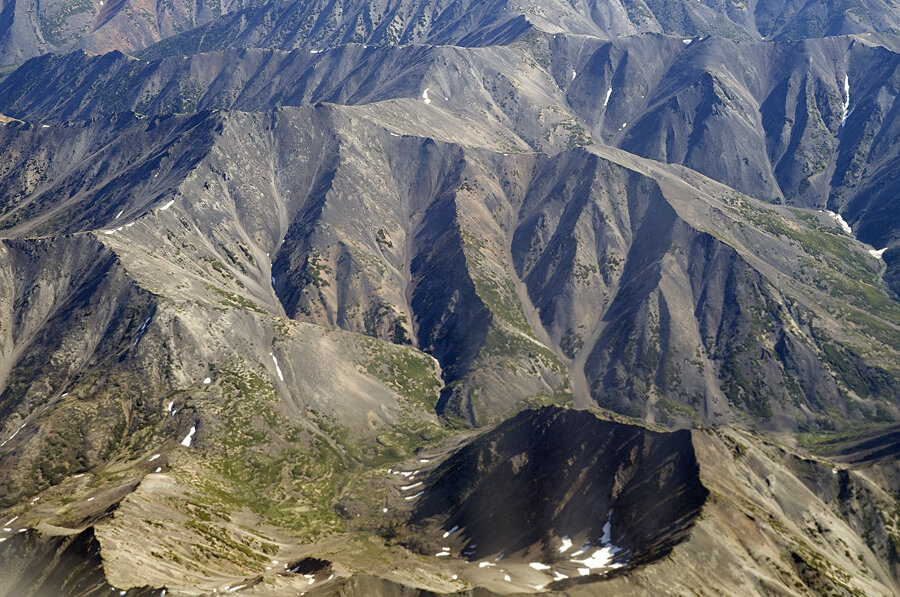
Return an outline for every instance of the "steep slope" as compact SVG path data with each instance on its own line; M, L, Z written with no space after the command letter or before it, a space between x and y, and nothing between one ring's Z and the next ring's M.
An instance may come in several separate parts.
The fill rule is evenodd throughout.
M49 177L16 203L4 221L13 237L101 230L104 242L141 263L136 271L163 279L172 259L198 282L180 287L147 287L157 294L189 301L211 283L276 315L360 333L424 350L440 362L444 380L437 412L476 425L504 419L528 404L575 400L670 424L731 420L735 415L774 427L818 424L825 412L851 419L883 418L892 412L895 391L897 309L879 278L878 261L841 234L828 216L766 207L699 176L611 149L569 149L554 155L502 152L509 141L503 126L470 132L453 112L420 100L389 100L355 108L331 106L288 108L256 113L202 113L192 117L107 117L83 127L9 125L9 151L26 152L51 134L80 139L79 148L102 144L112 130L130 153L132 177L120 175L114 184L87 168L101 156L87 151L41 162ZM143 223L172 213L186 218L176 229L149 231ZM51 214L75 201L88 206L77 219L53 221ZM28 177L28 157L0 181L13 187ZM206 143L183 144L187 131ZM444 141L418 136L422 126Z

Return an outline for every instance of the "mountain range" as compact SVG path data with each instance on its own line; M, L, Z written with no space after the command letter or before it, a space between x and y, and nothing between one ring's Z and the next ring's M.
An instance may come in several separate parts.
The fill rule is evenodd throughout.
M900 50L896 2L619 2L299 1L268 3L7 3L0 6L0 383L0 511L0 585L11 595L194 595L227 592L255 595L597 594L892 595L900 591L900 299Z

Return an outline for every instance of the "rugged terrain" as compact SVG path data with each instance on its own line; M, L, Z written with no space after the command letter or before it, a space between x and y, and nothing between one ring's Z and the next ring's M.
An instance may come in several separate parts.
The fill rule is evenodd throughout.
M900 591L896 421L900 415L900 262L897 7L892 2L842 3L318 2L216 5L3 5L0 17L0 191L0 515L0 583L11 595L194 594L220 592L376 595L532 592L642 594L674 593L891 595Z

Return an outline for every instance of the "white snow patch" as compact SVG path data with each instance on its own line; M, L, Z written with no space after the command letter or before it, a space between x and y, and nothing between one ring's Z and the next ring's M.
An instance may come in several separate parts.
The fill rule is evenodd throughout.
M530 567L536 570L547 570L551 568L552 567L539 562L533 562L528 564Z
M559 552L563 553L570 549L574 545L568 536L564 536L562 539L562 545L559 549Z
M406 472L399 472L400 475L406 477L408 477L414 473L408 471Z
M497 565L491 562L480 562L479 564L479 568L492 567L496 566Z
M427 88L423 91L422 98L425 104L430 104L431 101L428 96L428 88Z
M13 529L11 528L5 527L4 526L3 531L8 532L12 532Z
M554 580L558 581L561 580L568 578L568 576L561 573L557 571L554 571Z
M68 392L65 392L61 394L61 397L66 397L68 394Z
M211 378L207 377L205 379L204 377L203 384L206 385L207 385L211 383Z
M114 230L104 230L103 233L107 235L111 235L115 233L117 231L113 229Z
M19 516L15 516L4 524L3 526L6 527L10 526L11 524L19 518Z
M427 463L431 461L428 459L419 459L419 462L422 463Z
M119 218L123 213L124 210L121 210L116 216L114 219L119 219Z
M607 106L611 96L613 90L611 86L607 91L603 104L604 108L605 107Z
M157 467L155 470L155 473L160 473L162 469L161 467Z
M447 531L443 534L443 538L446 538L459 529L458 525L453 526L449 531Z
M245 587L247 585L239 585L228 589L228 592L234 592Z
M175 199L171 200L158 210L160 211L164 211L170 208L174 203L175 201L173 200Z
M153 315L149 316L142 325L133 343L134 346L136 346L142 337L143 334Z
M87 502L90 502L94 500L95 498L96 497L91 497L87 499Z
M12 440L26 425L26 423L23 423L10 437L1 444L0 445L1 446L5 445L8 441Z
M161 455L157 453L150 457L151 458L147 461L150 462L151 462L159 458Z
M390 135L396 137L400 137L400 135L396 133L392 132L391 131Z
M272 358L276 368L276 372L278 376L281 381L285 381L281 370L278 364L277 358L274 354L270 352L270 355Z
M844 92L843 113L842 117L841 126L842 127L846 121L849 115L850 111L849 109L850 105L850 94L849 77L845 73L844 84Z
M42 128L49 128L50 125L46 124L42 125Z
M581 576L586 576L590 574L590 569L588 568L578 568L577 570Z
M872 256L878 259L883 259L883 254L887 249L887 247L877 250L872 249L868 251Z
M448 552L442 552L444 551L437 553L436 552L435 557L448 556L451 554Z
M17 533L22 533L27 531L29 529L25 528L24 528L17 530Z
M311 49L309 52L311 54L316 54L321 52L322 50Z
M582 560L571 559L572 563L581 564L589 569L602 568L610 566L613 557L621 548L611 545L595 550L594 553L589 557Z
M682 39L683 44L686 45L686 46L691 44L693 40L691 39Z
M409 501L417 498L423 495L424 493L424 491L420 491L420 492L412 496L405 497L404 499L407 501Z
M842 229L846 234L851 235L853 234L852 228L843 218L841 214L829 210L825 210L828 215L832 217L835 221L839 223Z
M6 538L4 537L2 538L0 538L0 543L4 542L5 540L6 542Z
M576 78L577 74L575 70L572 70L572 79L574 80Z
M424 483L420 481L412 484L411 485L401 486L401 491L406 491L420 486Z
M388 512L388 508L385 507L382 509L383 513L387 513Z
M507 582L511 582L511 577L507 574L508 575L504 575L504 580Z
M620 129L624 129L626 127L627 123L628 122L623 122L623 123L620 128Z
M181 442L181 446L189 447L191 444L192 438L196 431L196 425L193 425L189 432Z

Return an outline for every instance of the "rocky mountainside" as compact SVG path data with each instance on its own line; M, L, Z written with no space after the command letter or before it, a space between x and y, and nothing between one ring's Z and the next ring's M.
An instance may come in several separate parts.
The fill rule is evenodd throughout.
M678 593L892 595L900 591L896 422L900 417L900 214L898 187L899 8L890 2L855 3L401 2L312 2L218 5L2 6L0 31L0 155L0 523L0 595L217 594L375 595L551 593L573 595ZM20 15L54 24L29 30Z

